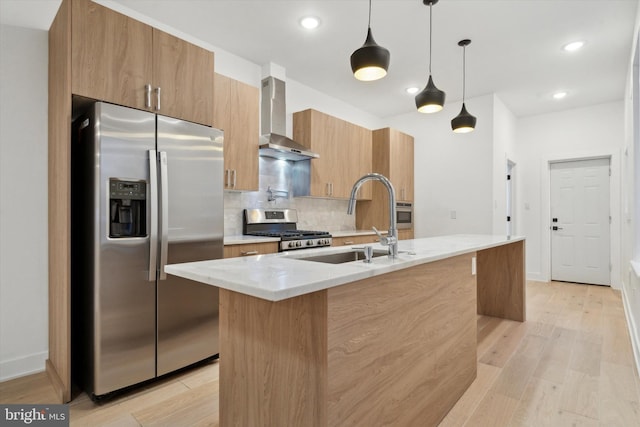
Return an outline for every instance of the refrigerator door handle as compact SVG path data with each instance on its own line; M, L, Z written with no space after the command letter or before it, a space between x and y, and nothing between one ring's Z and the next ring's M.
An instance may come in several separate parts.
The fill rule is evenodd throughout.
M155 282L157 274L157 262L158 240L158 196L157 155L156 150L148 150L149 159L149 179L150 197L149 204L150 208L149 241L150 246L149 253L149 263L148 280Z
M164 268L167 262L168 248L168 209L169 205L168 194L168 180L167 153L164 151L159 152L160 166L160 189L161 193L160 200L160 259L159 280L166 280L166 273L164 272Z

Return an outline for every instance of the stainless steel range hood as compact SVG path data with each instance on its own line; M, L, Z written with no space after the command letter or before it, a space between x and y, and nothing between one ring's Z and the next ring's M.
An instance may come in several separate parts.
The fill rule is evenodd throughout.
M285 136L285 121L286 117L285 92L285 82L274 77L270 76L262 80L261 125L262 130L260 139L259 152L260 156L296 161L319 158L319 154L309 151L309 149Z

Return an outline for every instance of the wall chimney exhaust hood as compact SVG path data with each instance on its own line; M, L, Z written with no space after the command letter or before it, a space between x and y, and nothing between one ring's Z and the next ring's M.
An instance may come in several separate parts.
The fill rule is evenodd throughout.
M261 123L262 130L260 139L259 152L260 156L296 161L319 158L318 154L311 151L306 147L285 136L285 121L286 117L285 92L285 82L272 76L269 76L262 80Z

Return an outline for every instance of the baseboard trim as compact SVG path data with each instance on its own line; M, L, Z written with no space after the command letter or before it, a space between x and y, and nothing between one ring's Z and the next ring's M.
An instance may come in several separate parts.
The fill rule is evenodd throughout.
M0 362L0 382L9 380L41 372L45 370L45 362L48 356L48 352L46 351L25 356L15 359Z
M636 369L640 377L640 337L639 332L636 321L630 308L625 289L627 288L623 285L621 291L622 295L623 305L626 321L627 324L633 351L634 360L636 364Z
M527 281L544 282L548 282L548 280L544 278L542 274L541 273L537 273L527 272L526 275L526 279Z

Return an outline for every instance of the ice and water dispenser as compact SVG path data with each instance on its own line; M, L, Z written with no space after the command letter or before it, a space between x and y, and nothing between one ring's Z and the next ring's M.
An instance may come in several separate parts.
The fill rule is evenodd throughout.
M109 237L113 238L136 237L143 237L147 235L146 228L146 183L143 181L127 181L115 179L109 179L110 191L110 216Z

